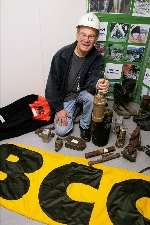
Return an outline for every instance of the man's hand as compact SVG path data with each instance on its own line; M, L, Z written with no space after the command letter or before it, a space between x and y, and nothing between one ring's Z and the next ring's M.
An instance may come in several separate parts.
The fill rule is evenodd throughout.
M63 110L62 110L58 112L57 111L56 118L56 122L61 126L67 126L67 119L68 115L67 111Z
M100 79L97 81L96 88L97 90L101 90L103 93L107 93L108 91L109 85L109 81L105 79Z

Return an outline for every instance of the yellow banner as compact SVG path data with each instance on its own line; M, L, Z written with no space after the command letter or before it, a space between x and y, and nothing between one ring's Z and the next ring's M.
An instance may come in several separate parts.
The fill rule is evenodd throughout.
M57 153L50 153L34 147L25 145L4 144L0 146L0 157L1 163L0 184L1 196L0 201L1 205L27 217L51 225L59 225L63 224L74 225L133 225L135 224L146 225L150 225L150 176L148 176L134 172L129 172L128 170L110 167L100 164L90 168L86 159L61 155Z

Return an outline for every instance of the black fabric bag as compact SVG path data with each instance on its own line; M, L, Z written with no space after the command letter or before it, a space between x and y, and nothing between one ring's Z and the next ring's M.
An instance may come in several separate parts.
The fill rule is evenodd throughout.
M51 123L51 121L39 120L37 120L33 119L33 115L30 107L29 104L31 104L38 99L38 95L31 94L19 99L12 103L2 108L0 108L0 115L4 118L5 122L0 121L0 141L6 139L19 136L26 133L36 130L36 129Z

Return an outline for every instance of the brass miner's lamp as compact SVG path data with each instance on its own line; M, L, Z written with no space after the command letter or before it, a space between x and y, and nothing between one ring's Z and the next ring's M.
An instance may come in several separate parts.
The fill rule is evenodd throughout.
M102 90L98 90L97 94L94 97L93 106L92 121L97 123L98 122L102 122L104 117L105 108L106 104L106 101L105 94L100 91Z
M92 137L92 141L95 145L99 146L103 146L107 144L108 142L111 125L112 117L112 111L111 111L108 109L106 109L106 93L104 93L100 90L98 90L96 95L94 97L93 105L92 122L92 127L91 131Z

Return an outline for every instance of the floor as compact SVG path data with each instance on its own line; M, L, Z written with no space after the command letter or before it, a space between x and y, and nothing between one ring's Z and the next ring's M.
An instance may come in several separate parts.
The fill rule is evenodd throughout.
M7 143L19 143L26 144L38 147L38 148L43 149L49 152L55 152L54 149L54 145L56 137L56 134L55 136L49 143L45 143L41 141L43 140L34 132L32 132L18 137L7 140L1 141L0 144ZM106 165L118 167L122 168L126 168L132 171L138 171L138 172L143 169L150 166L150 157L148 156L143 152L138 152L137 159L135 163L127 161L127 160L121 157L120 158L105 162ZM23 225L41 225L43 224L29 219L3 208L1 208L0 215L0 225L14 225L18 224ZM66 148L65 147L60 150L57 154L64 154L71 155L79 157L84 157L85 153L94 150L98 149L100 147L95 146L92 142L88 142L90 143L87 143L87 148L83 151L77 151ZM127 145L131 134L134 129L135 129L136 125L133 121L131 117L130 119L125 119L124 118L123 123L126 128L127 133L126 140L126 144L124 145ZM149 144L150 131L141 131L141 138L142 146ZM115 145L116 137L113 131L113 123L112 125L112 130L111 130L108 144L104 147ZM72 135L79 136L79 131L78 124L76 124L73 132ZM150 176L150 170L146 170L143 174ZM121 152L121 149L117 149L117 152Z

